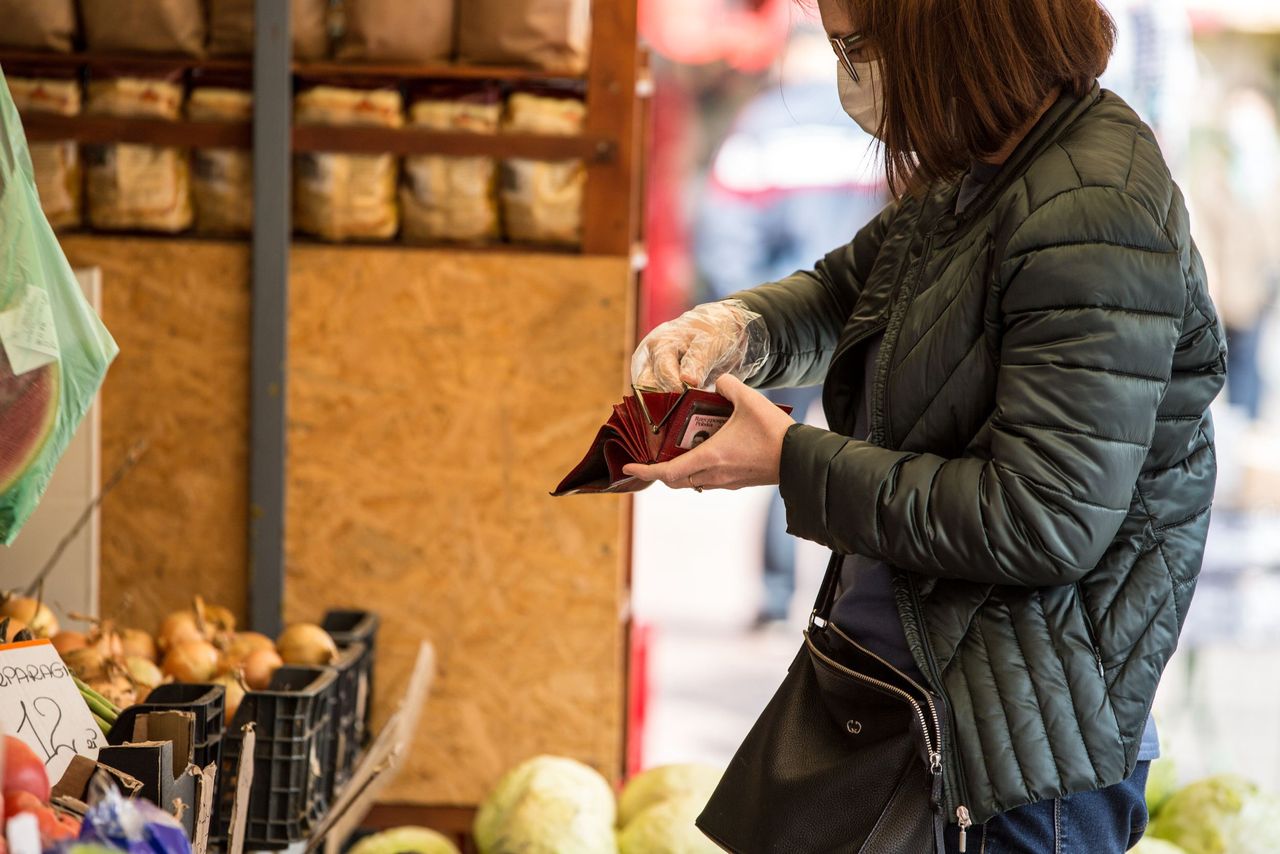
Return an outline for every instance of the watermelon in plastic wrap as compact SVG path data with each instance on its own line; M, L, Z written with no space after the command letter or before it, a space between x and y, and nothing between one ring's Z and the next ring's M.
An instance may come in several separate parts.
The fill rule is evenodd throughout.
M40 500L56 466L95 395L118 348L85 297L41 208L22 125L2 73L0 73L0 543L11 543Z

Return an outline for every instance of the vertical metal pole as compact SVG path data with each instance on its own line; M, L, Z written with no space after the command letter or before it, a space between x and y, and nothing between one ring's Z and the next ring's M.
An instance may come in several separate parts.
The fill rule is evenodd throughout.
M286 388L291 179L291 69L290 2L259 2L255 4L253 166L252 300L250 436L249 600L251 625L257 630L274 637L281 629L284 580L284 536L286 460Z

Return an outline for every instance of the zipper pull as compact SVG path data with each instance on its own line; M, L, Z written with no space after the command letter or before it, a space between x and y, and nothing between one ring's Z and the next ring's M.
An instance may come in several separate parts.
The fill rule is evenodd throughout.
M1105 670L1101 654L1095 646L1094 651L1095 659L1100 676L1105 680Z
M929 755L931 773L936 776L941 775L943 770L942 761L942 754L937 751L931 751Z
M970 815L967 807L962 805L957 808L956 813L959 826L959 850L960 854L964 854L967 850L967 834L968 828L972 826Z

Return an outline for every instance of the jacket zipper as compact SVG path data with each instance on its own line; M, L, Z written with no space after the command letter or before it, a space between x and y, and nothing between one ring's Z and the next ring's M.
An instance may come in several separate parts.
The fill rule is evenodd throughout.
M889 692L901 698L911 706L920 722L932 768L938 768L937 774L941 772L941 755L939 750L935 748L935 742L922 707L910 694L900 688L857 672L833 660L814 645L806 631L806 643L812 653L817 656L830 667L855 679Z
M1092 622L1085 607L1082 591L1078 582L1073 585L1075 603L1081 617L1084 627L1096 664L1099 675L1105 680L1105 669L1101 651Z
M966 851L968 829L972 826L971 814L965 804L970 800L966 780L962 755L958 749L952 749L956 770L954 790L957 802L955 815L959 829L959 849L962 854ZM930 677L934 685L941 685L942 681L930 641L925 633L920 632L920 642L924 653ZM940 690L937 693L952 733L956 728L956 724L950 704L944 692ZM923 611L914 579L909 574L906 579L916 615L921 615ZM939 749L942 749L942 731L939 730Z
M871 420L873 431L869 441L882 447L889 430L888 399L888 377L889 367L905 315L905 308L917 291L936 235L937 227L936 221L927 232L920 256L900 281L891 304L890 315L876 368Z

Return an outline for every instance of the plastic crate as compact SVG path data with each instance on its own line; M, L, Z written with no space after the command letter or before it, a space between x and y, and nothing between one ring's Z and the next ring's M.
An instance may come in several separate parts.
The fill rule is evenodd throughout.
M168 683L158 686L150 692L145 702L128 707L121 711L107 738L109 744L117 745L132 741L136 717L140 714L159 711L181 711L193 713L195 720L194 753L193 761L200 769L212 764L220 766L225 725L225 691L221 685Z
M364 698L356 720L358 747L368 746L371 734L369 725L373 703L376 636L380 625L380 618L376 613L362 610L332 610L326 613L321 624L340 648L356 643L362 643L366 649L359 665L359 690Z
M247 692L226 734L220 776L218 816L215 837L221 841L227 838L243 737L241 726L251 721L256 722L253 783L250 791L245 841L248 850L276 850L304 840L327 811L332 770L325 767L332 748L333 714L337 677L335 668L283 666L274 673L268 690Z
M361 663L364 659L366 651L364 644L356 642L343 647L333 666L337 673L334 705L332 719L334 727L327 760L325 764L326 770L332 769L332 773L326 775L329 785L328 794L331 801L335 791L343 786L350 778L361 749L361 737L360 724L362 716L359 705L362 700L361 691Z

